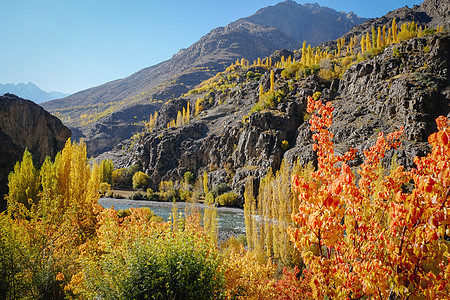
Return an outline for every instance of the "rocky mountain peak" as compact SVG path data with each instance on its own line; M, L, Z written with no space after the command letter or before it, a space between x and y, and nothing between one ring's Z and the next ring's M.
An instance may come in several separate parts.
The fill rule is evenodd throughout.
M261 25L273 27L278 29L288 36L301 43L305 40L312 45L316 45L325 41L333 40L349 31L353 27L366 21L367 19L359 17L353 13L338 12L330 8L321 6L316 3L299 4L294 1L285 1L272 6L260 9L252 16L245 18L245 20Z

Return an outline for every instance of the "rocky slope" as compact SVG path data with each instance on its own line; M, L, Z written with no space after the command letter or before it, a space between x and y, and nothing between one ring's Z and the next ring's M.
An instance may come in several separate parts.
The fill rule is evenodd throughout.
M394 17L396 20L397 24L401 24L414 21L419 26L431 28L435 28L438 26L445 26L447 29L450 28L450 18L449 14L450 8L450 0L426 0L420 5L416 5L410 8L405 6L390 12L383 16L369 20L352 28L352 29L341 37L348 41L350 37L357 36L359 41L363 33L370 32L372 27L381 27L386 26L386 28L390 28ZM335 47L335 41L331 40L323 44L323 47Z
M47 156L55 156L58 151L62 150L66 141L71 135L70 130L62 124L60 120L50 114L41 107L31 101L22 99L12 94L6 94L0 97L0 191L1 199L3 199L3 195L7 193L7 176L13 169L15 163L22 158L23 153L26 148L31 152L37 165L42 164ZM3 200L0 203L0 210L5 208Z
M450 0L426 0L418 7L414 7L419 11L421 11L432 17L432 21L429 25L434 27L440 25L448 27L450 26Z
M88 146L89 155L97 155L115 145L117 137L123 140L130 137L133 133L142 129L142 124L136 121L136 115L130 111L137 111L137 105L146 118L156 109L153 103L157 100L165 101L170 98L175 98L188 91L204 80L213 76L238 59L245 58L251 61L259 57L266 57L278 49L298 49L302 41L306 40L314 44L337 38L356 25L366 21L352 14L339 13L331 9L311 4L300 5L293 1L286 1L261 10L254 15L234 22L225 27L220 27L213 30L187 49L182 49L169 60L137 72L129 77L76 93L66 98L43 103L44 108L59 115L69 127L74 128L75 138L84 137ZM86 124L81 116L85 114L99 114L103 117L92 116L95 120ZM118 119L111 113L116 111L131 112ZM116 136L108 134L113 129L110 124L122 134ZM114 139L109 145L104 141ZM139 121L144 120L137 115ZM101 136L101 140L96 139Z
M181 180L184 172L190 171L198 176L208 170L211 187L224 182L242 195L245 178L250 174L260 179L270 167L277 170L283 158L291 163L298 159L303 163L314 160L311 135L305 110L307 96L319 91L323 100L332 101L335 108L333 131L336 151L343 152L352 147L362 150L373 144L380 131L389 132L404 126L405 130L402 146L396 151L400 163L411 167L413 156L422 155L428 151L427 136L435 130L434 119L441 114L450 116L449 111L450 88L449 67L450 36L445 33L406 41L386 47L383 52L371 59L352 65L341 78L327 81L315 75L297 80L281 78L281 69L274 69L276 90L283 91L285 96L276 107L249 114L251 108L258 100L259 84L267 90L270 85L269 70L258 80L244 80L247 69L236 80L241 83L226 93L215 92L206 94L209 101L204 111L187 124L174 129L163 129L164 125L189 101L192 108L198 95L194 95L173 101L161 109L159 130L144 135L121 163L127 165L138 162L149 175L154 189L161 180ZM362 152L360 150L354 165L362 163ZM282 141L288 141L289 149L282 148ZM387 164L394 153L390 151L386 160ZM260 68L249 71L265 73Z

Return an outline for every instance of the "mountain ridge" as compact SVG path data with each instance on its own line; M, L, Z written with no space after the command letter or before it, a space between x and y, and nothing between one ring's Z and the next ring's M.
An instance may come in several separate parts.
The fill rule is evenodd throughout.
M259 57L263 58L280 49L288 49L292 50L300 48L302 38L288 36L290 30L276 28L254 23L249 20L250 16L231 23L224 27L219 27L212 30L198 41L186 49L182 49L170 59L153 66L141 70L125 78L106 83L100 86L76 93L64 99L59 99L41 104L52 113L64 116L69 107L95 105L111 103L133 98L131 106L139 103L148 105L156 100L165 101L179 96L193 88L202 81L214 76L217 72L222 71L237 59L243 58L252 61ZM113 121L110 117L95 121L88 126L81 126L74 121L88 109L81 109L77 116L71 109L71 121L67 125L79 133L76 137L85 137L90 155L98 155L100 150L95 147L96 140L90 139L99 134L94 127L98 124ZM313 9L322 10L320 6L305 7L295 2L283 2L259 11L259 24L273 10L284 10L287 17L278 17L285 23L294 23L293 16L289 17L287 5L298 7L303 11L309 11L311 16ZM332 27L342 29L339 33L326 31L331 35L321 37L324 41L341 35L355 25L350 22L344 22L342 26L336 26L340 21L335 18ZM116 123L134 123L132 116L125 120L115 120ZM342 19L347 18L345 14L329 9L325 13L332 11ZM142 128L138 125L128 136L123 136L123 139L129 138L132 134ZM323 14L321 19L329 20ZM126 108L127 104L123 102L122 108ZM354 19L354 14L347 14ZM153 112L148 110L147 115Z
M23 83L13 84L15 83L0 84L0 95L4 94L9 93L17 95L22 98L31 100L36 103L40 103L51 100L55 99L62 98L69 96L69 95L64 93L55 91L47 92L41 89L33 83L29 82L27 84Z

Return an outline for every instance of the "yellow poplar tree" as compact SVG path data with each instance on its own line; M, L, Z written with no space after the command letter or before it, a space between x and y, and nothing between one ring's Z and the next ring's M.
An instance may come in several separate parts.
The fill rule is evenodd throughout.
M372 33L372 46L373 48L377 48L377 37L376 30L374 26L373 25L371 29Z
M272 68L270 75L270 89L273 93L274 89L274 72Z
M366 50L369 51L373 48L372 47L370 39L369 32L367 32L366 35L366 40L365 38L366 44Z
M29 210L33 204L37 204L38 200L39 186L39 173L35 168L33 162L31 153L27 150L25 150L23 156L22 161L15 164L13 172L9 174L8 179L9 194L6 197L8 208L20 209L20 206L25 206Z
M259 89L259 99L261 100L264 94L264 89L262 84L260 84Z
M181 126L183 123L183 115L181 111L178 111L176 121L176 127Z
M377 37L377 41L376 48L381 49L383 47L382 44L382 38L381 29L382 28L378 27Z
M394 18L392 21L392 39L393 43L397 43L398 41L397 36L398 28L396 23L396 19Z
M203 176L203 189L205 194L207 194L209 190L208 189L208 175L206 171L204 171Z
M305 65L307 64L306 57L306 41L303 41L302 50L301 54L302 52L301 61L300 59L301 64Z

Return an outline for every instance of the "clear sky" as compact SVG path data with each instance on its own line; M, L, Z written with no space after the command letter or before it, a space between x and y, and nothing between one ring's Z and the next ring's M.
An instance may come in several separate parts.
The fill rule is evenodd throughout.
M231 22L254 13L260 8L278 3L281 0L223 0L219 1L195 0L51 0L0 0L0 84L25 82L33 82L44 90L72 93L113 80L125 77L141 69L171 58L179 49L188 47L215 27L224 26ZM357 0L321 0L311 1L295 0L301 4L313 2L345 12L352 11L363 17L376 17L381 16L392 10L408 5L420 4L423 0L379 0L375 1Z

